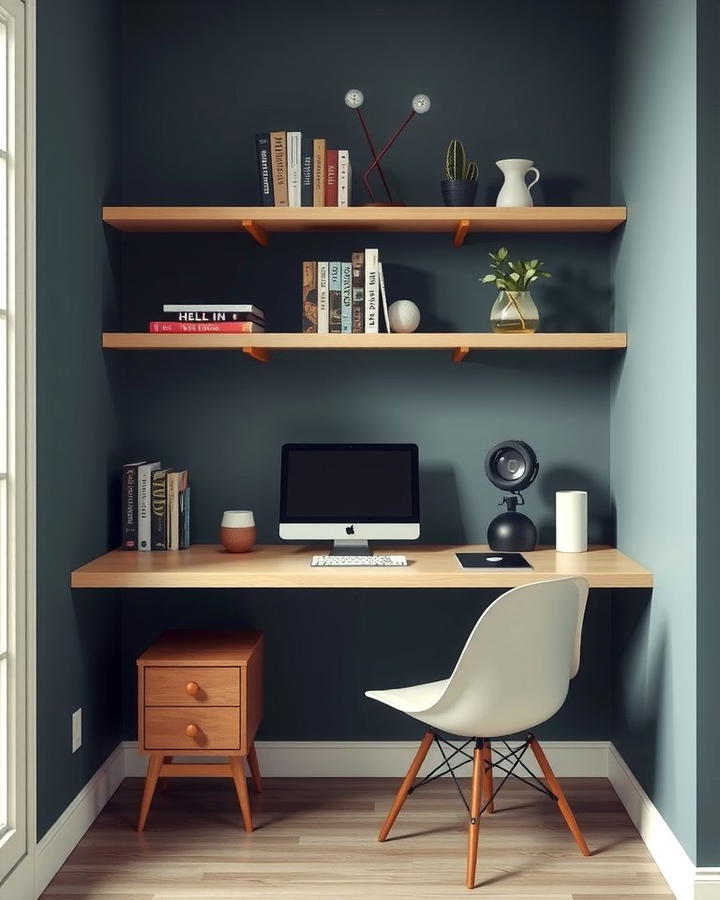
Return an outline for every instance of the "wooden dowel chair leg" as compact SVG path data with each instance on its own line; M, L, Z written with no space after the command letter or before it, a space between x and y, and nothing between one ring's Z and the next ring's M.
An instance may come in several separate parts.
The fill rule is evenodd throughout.
M530 736L530 746L549 787L557 799L559 809L582 854L590 857L590 851L562 789L553 772L541 746L535 737Z
M433 732L429 730L425 735L419 747L404 779L397 793L391 808L378 836L378 841L385 841L401 809L417 775L434 740Z
M480 815L482 807L483 783L485 779L484 769L485 765L485 750L482 741L477 740L474 752L470 812L470 821L468 835L468 845L466 879L467 888L472 889L475 885L475 880L480 822Z
M490 814L494 813L493 787L492 764L492 754L491 743L489 740L485 740L483 748L483 763L484 767L483 778L483 795L487 804L487 813Z
M248 763L250 770L254 789L256 793L261 793L263 789L260 771L254 741L250 747L248 755Z
M137 825L137 831L142 832L145 826L157 783L159 775L163 762L163 754L151 754L149 759Z

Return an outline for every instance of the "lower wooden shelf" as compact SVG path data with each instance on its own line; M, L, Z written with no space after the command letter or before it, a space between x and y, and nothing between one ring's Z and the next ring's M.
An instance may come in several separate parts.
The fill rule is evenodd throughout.
M594 547L583 553L559 553L553 549L541 549L524 554L534 569L508 570L462 569L455 556L456 552L488 551L487 546L436 546L415 544L394 547L385 551L407 555L409 566L401 568L315 568L310 565L311 555L326 550L289 544L258 546L247 554L229 554L217 545L194 545L185 551L147 552L114 550L71 572L71 587L78 588L355 588L361 587L424 588L508 588L543 579L575 576L584 577L594 588L650 588L653 583L652 573L613 547Z
M128 350L238 350L266 362L270 350L452 350L455 361L459 361L473 350L623 350L627 348L627 334L622 332L612 333L547 333L525 334L463 333L363 334L314 334L292 333L232 334L169 334L108 332L103 334L102 344L105 349Z

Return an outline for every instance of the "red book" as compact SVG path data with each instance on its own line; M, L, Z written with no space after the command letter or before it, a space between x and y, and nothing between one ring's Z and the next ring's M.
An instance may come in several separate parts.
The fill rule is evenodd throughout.
M265 331L264 327L251 322L218 322L214 323L153 321L148 324L148 332L155 333L190 334L205 333L261 333Z
M325 199L325 206L338 206L338 150L326 149L326 176Z

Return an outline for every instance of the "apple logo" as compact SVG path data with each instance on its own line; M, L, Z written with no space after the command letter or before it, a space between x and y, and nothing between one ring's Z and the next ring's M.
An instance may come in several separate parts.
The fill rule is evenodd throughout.
M355 531L353 525L350 525L346 527L346 533L349 535L354 535Z

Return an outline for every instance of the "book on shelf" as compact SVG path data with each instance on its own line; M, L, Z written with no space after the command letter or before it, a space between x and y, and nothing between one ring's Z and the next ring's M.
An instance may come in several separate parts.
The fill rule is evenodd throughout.
M341 262L341 333L352 333L352 266L350 262Z
M365 255L363 251L357 251L352 253L351 264L352 262L352 333L364 333L365 329L365 301L364 297L365 265Z
M318 333L318 304L317 281L317 263L313 261L304 261L302 265L302 333Z
M322 138L315 138L313 141L313 206L317 207L321 207L325 206L325 188L326 178L325 174L326 162L326 141Z
M251 303L190 303L188 304L163 304L163 312L168 313L192 312L243 313L247 313L260 318L264 318L264 311Z
M270 146L270 137L269 133L256 134L256 147L260 187L261 205L266 206L274 206L275 201L274 196L271 159Z
M379 300L378 267L379 262L377 249L366 249L365 254L365 332L375 334L379 332L378 313Z
M317 331L324 334L329 333L329 263L325 261L317 262L317 296L318 308Z
M160 461L146 462L138 466L137 474L138 482L137 494L138 506L138 534L137 549L143 551L149 551L151 547L151 483L152 473L161 467Z
M187 470L176 470L162 467L160 462L141 461L123 466L123 495L122 500L123 522L123 549L141 551L183 549L189 545L190 523L190 511Z
M249 321L223 322L184 322L150 321L147 328L150 333L171 334L193 334L226 333L240 334L245 333L265 333L264 325Z
M337 200L338 207L347 207L351 205L351 174L350 155L348 150L338 150L338 164L337 187L338 191Z
M385 327L385 331L389 334L391 330L390 326L388 306L385 285L383 266L380 261L378 264L378 271L380 295L381 305Z
M271 161L275 206L282 207L288 207L287 159L286 132L270 132L271 150Z
M300 132L287 132L287 170L288 192L288 207L301 207L301 172L302 168L301 153L302 136Z
M124 465L122 473L122 549L127 550L138 550L138 468L146 462L142 460Z
M167 477L170 469L157 469L152 473L151 486L151 550L168 550L167 513Z
M181 550L180 543L180 495L188 486L188 470L179 471L171 471L168 475L168 550Z
M329 297L328 312L329 318L329 333L342 333L342 285L341 262L337 261L332 261L328 263L329 277L328 276Z
M305 207L309 207L313 206L313 143L311 139L303 137L301 144L301 206Z
M178 549L187 549L190 545L190 510L191 488L188 484L179 494L179 519L178 534L179 545Z
M218 310L208 311L189 310L184 312L168 313L165 320L171 322L206 323L247 322L252 322L261 326L265 324L264 317L254 315L250 313L227 312Z
M334 149L327 149L325 160L325 198L324 205L336 207L338 204L338 183L337 179L338 169L338 150Z

